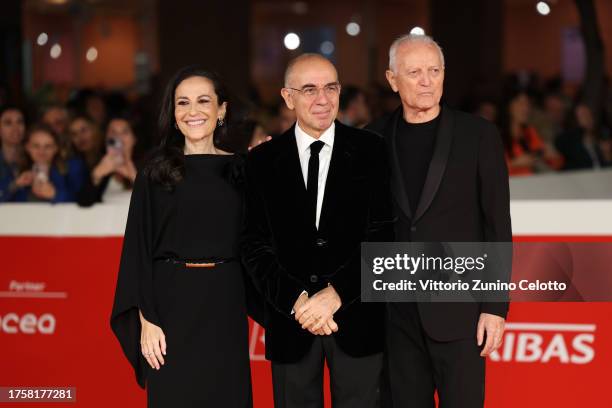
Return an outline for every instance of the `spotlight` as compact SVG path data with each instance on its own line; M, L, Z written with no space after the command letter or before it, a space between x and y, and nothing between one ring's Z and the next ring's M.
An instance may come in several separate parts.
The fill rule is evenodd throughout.
M86 57L87 61L91 63L92 62L93 62L97 59L98 55L98 51L95 47L91 47L87 50Z
M544 16L550 14L551 10L550 6L547 2L543 1L539 1L536 5L536 9L538 13Z
M300 44L300 40L299 36L295 33L292 32L285 35L284 40L284 44L286 48L290 50L294 50L298 48Z
M347 24L346 29L347 34L348 34L351 36L357 36L360 32L360 26L358 23L354 22L351 22Z
M425 30L422 28L418 26L415 26L415 27L411 29L410 34L415 35L425 35Z
M48 37L47 33L43 32L41 32L37 38L37 44L40 46L44 46L48 41Z
M320 51L325 55L330 55L334 52L335 48L334 44L330 41L325 41L321 44L320 49Z
M60 57L62 52L62 50L61 46L57 43L56 43L51 47L50 52L50 56L52 59L56 59Z

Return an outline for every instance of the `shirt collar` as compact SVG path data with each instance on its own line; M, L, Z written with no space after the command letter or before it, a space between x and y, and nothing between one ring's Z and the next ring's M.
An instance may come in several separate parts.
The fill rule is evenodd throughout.
M298 122L296 122L295 129L295 133L298 150L301 154L302 153L306 152L310 146L314 141L319 140L323 142L332 149L333 147L335 131L335 122L332 122L331 126L323 132L319 139L315 139L315 138L309 135L301 129Z

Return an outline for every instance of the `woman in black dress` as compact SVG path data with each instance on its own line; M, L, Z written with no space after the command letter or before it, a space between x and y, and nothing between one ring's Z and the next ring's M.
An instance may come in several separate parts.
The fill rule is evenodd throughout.
M166 89L159 123L162 139L161 146L136 179L131 200L111 321L111 325L136 373L138 383L147 389L148 407L252 407L248 343L248 328L244 276L237 257L239 236L242 226L242 199L238 185L240 157L224 151L222 142L227 134L228 107L226 90L214 74L190 67L178 72Z

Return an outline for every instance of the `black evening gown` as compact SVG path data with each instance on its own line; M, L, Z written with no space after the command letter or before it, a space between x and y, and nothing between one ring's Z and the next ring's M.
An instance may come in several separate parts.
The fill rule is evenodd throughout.
M137 177L132 194L111 321L111 326L134 370L140 387L147 387L148 407L252 407L252 399L248 346L248 327L244 275L238 260L221 264L213 268L188 268L176 260L238 259L239 236L242 229L243 207L242 196L234 180L241 159L238 155L185 155L185 178L170 192L141 174ZM157 370L151 369L141 353L138 308L146 319L162 328L166 337L167 353L164 366Z

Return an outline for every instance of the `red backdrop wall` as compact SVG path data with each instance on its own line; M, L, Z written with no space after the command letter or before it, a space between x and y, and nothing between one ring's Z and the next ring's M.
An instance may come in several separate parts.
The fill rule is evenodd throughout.
M0 237L0 246L3 259L0 276L0 386L71 386L77 389L77 406L88 407L129 406L145 406L145 393L136 384L131 369L110 329L108 321L111 309L122 238ZM612 303L576 303L548 304L525 303L512 305L504 346L487 362L487 407L561 407L612 406L612 399L606 391L609 381L608 369L612 361ZM255 407L272 407L270 370L267 362L263 360L263 331L260 327L251 325L251 353ZM36 406L75 406L75 404L42 404ZM30 285L32 290L23 292L24 285Z

